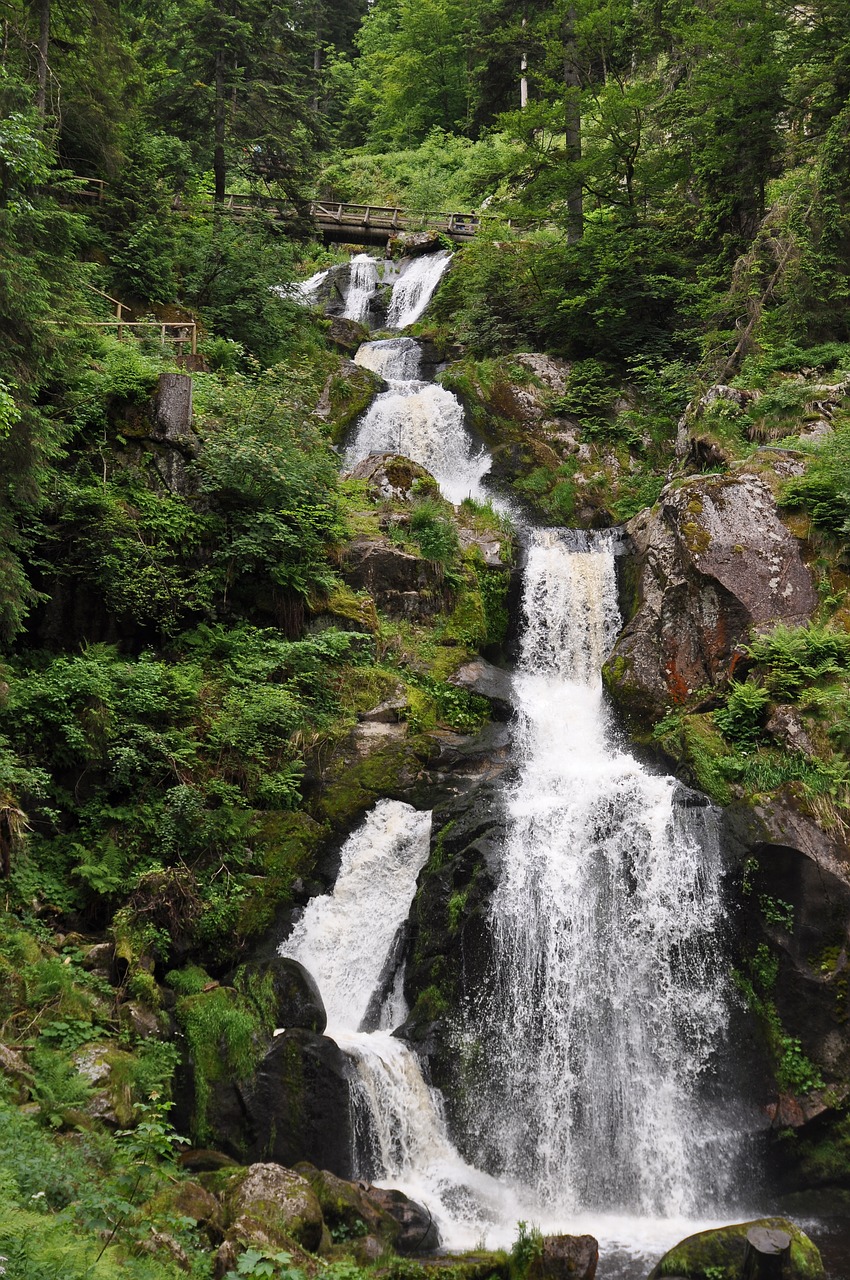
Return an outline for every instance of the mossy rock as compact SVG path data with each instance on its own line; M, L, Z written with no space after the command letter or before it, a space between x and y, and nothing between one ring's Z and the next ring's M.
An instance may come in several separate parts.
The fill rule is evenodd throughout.
M304 1249L314 1251L321 1245L324 1223L320 1203L308 1181L294 1171L275 1163L257 1163L230 1175L223 1188L222 1198L227 1222L227 1237L240 1243L284 1248L289 1241L294 1241Z
M257 939L271 926L278 911L290 902L294 884L312 873L318 850L328 831L305 811L256 811L257 829L255 843L264 874L253 879L250 893L242 904L234 933L241 940Z
M188 1121L193 1139L202 1143L210 1141L237 1155L244 1155L244 1111L237 1087L250 1079L269 1045L274 1028L272 1017L265 1020L254 1001L232 988L218 987L213 990L180 998L175 1007L175 1018L185 1034L189 1053L188 1074L192 1079L183 1081L183 1088L178 1091L178 1109L191 1112L182 1122Z
M317 817L337 829L349 827L363 811L370 807L379 797L406 798L415 785L429 754L428 742L420 737L389 740L376 749L358 757L353 750L346 748L340 751L325 771L314 811Z
M369 1235L377 1238L386 1244L392 1245L399 1235L399 1224L391 1215L372 1203L359 1185L338 1177L327 1170L320 1170L305 1161L296 1166L296 1171L310 1183L319 1201L325 1221L330 1231L332 1239L337 1243L352 1241Z
M679 1277L683 1280L742 1280L747 1232L755 1226L785 1231L791 1238L791 1254L785 1280L824 1280L825 1273L818 1249L799 1227L786 1218L772 1217L732 1225L695 1234L680 1242L661 1259L651 1272L648 1280L661 1280L665 1277Z

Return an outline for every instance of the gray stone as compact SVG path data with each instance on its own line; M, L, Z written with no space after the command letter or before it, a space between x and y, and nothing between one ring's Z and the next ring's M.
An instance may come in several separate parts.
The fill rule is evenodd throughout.
M665 488L656 507L641 513L625 526L633 541L635 557L627 571L633 572L637 609L617 642L605 668L606 681L614 697L633 713L658 717L671 705L683 703L697 689L724 683L734 672L752 628L765 629L777 622L794 625L806 622L817 604L817 594L794 537L780 520L768 485L756 475L696 477L677 488Z
M415 619L430 616L440 611L445 601L444 572L441 565L404 551L386 539L356 538L345 549L341 570L344 581L355 590L367 590L373 597L377 606L392 616Z
M597 1240L589 1235L573 1236L565 1235L543 1237L541 1252L530 1262L526 1280L594 1280L598 1264L599 1252Z
M428 1209L409 1198L399 1190L378 1188L370 1185L364 1194L372 1203L395 1220L399 1229L394 1241L396 1251L403 1254L411 1254L433 1252L440 1247L439 1231Z
M429 487L437 491L436 481L425 468L403 455L385 454L371 454L361 460L345 475L349 478L366 480L369 493L373 498L390 501L411 502L414 496L414 487L418 480L420 487Z
M494 712L504 719L510 716L513 710L512 693L512 677L509 673L478 657L463 665L450 679L451 684L484 697L491 702Z
M225 1207L232 1220L227 1232L228 1238L244 1243L275 1247L283 1245L290 1239L308 1250L316 1250L321 1242L323 1222L320 1204L309 1182L297 1173L276 1163L254 1163L242 1174L235 1176L233 1185L226 1195Z

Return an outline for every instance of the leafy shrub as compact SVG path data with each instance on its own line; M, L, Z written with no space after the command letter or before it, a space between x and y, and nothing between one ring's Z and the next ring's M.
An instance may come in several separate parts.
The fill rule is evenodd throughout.
M847 671L850 666L850 634L812 623L802 627L777 626L770 632L755 638L747 649L749 656L766 668L765 683L767 690L776 698L793 698L806 686Z
M410 533L424 556L431 560L444 565L449 565L456 559L459 549L458 537L454 525L448 517L444 505L432 500L422 500L415 504L411 513L409 527Z
M715 713L715 722L727 738L741 745L751 745L758 739L762 731L766 710L771 698L768 691L751 682L741 683L733 680L730 683L725 706Z
M815 527L833 536L844 534L850 529L850 484L847 477L850 473L850 425L837 421L835 431L821 443L809 462L804 476L792 478L783 485L780 496L780 504L790 510L807 510Z

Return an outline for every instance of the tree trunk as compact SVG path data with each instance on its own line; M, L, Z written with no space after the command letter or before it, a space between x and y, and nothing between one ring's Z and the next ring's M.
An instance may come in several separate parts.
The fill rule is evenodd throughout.
M225 61L225 51L219 48L216 55L215 72L215 109L214 132L214 153L213 164L215 193L213 198L218 207L224 203L226 188L226 160L225 156L226 112L225 79L224 71Z
M563 26L566 158L569 165L576 165L582 161L580 83L575 35L576 9L570 4ZM576 176L570 180L567 196L568 221L567 230L569 243L577 243L583 236L583 198L581 178Z
M47 96L48 62L51 11L50 0L39 0L38 5L39 30L37 46L38 55L36 107L42 119L46 114Z
M528 82L526 73L528 67L527 54L527 50L523 47L520 60L520 105L521 109L526 109L528 100ZM526 28L527 20L524 15L521 23L523 30Z
M791 1236L780 1229L761 1227L753 1227L747 1232L745 1257L742 1273L744 1280L781 1280L789 1274L786 1264L790 1261Z

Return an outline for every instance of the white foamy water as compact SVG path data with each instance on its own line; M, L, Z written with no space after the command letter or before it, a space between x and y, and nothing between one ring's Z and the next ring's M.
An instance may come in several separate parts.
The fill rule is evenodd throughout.
M721 1203L733 1169L737 1134L700 1094L726 1027L725 985L714 940L723 931L716 835L710 809L681 807L673 780L648 774L614 739L602 696L599 670L619 627L612 554L603 537L578 548L553 530L533 536L524 583L525 628L517 678L519 779L512 792L503 872L491 912L499 965L491 993L477 1009L483 1023L466 1028L478 1037L486 1067L474 1090L483 1103L469 1123L488 1174L465 1160L450 1137L441 1096L427 1083L416 1055L390 1032L406 1017L400 971L386 972L428 851L430 816L394 801L380 801L345 845L335 892L311 902L282 952L301 961L317 979L328 1010L328 1032L355 1063L356 1171L427 1205L448 1249L510 1246L521 1218L547 1233L593 1234L600 1242L600 1277L637 1277L679 1239L725 1221L711 1205ZM377 992L384 1001L376 1032L360 1030Z
M377 260L368 254L364 253L352 257L350 264L350 280L343 313L343 317L364 324L368 318L369 304L377 289L379 280Z
M387 317L387 328L401 330L416 322L423 314L451 260L451 253L443 250L404 261L401 266L399 277L394 285Z
M713 1072L727 1024L727 989L717 941L723 930L718 842L712 810L676 805L676 781L651 774L614 742L603 699L600 669L619 627L613 555L602 540L576 551L554 531L540 531L532 540L526 570L524 605L526 623L515 689L518 707L516 751L522 772L512 793L502 875L492 906L498 965L496 991L483 1016L498 1027L491 1044L491 1081L480 1120L489 1161L523 1183L546 1213L618 1212L679 1221L722 1199L732 1176L737 1135L711 1108L700 1091Z
M274 289L280 296L293 298L307 306L311 306L315 303L318 290L330 274L330 269L325 269L317 272L307 279L289 286L279 286Z
M328 1033L359 1030L378 984L398 929L407 917L415 892L416 878L428 855L431 812L418 812L410 806L393 800L380 800L343 847L339 872L333 893L311 899L287 941L280 948L282 954L296 959L310 971L321 990L328 1018Z
M456 505L468 496L482 502L490 499L481 482L491 468L487 451L474 445L466 429L463 409L457 397L437 384L418 380L420 347L412 338L402 338L361 344L354 361L378 373L390 383L390 389L378 395L361 419L344 454L344 466L348 469L370 454L387 452L400 454L422 465L434 476L444 496Z

